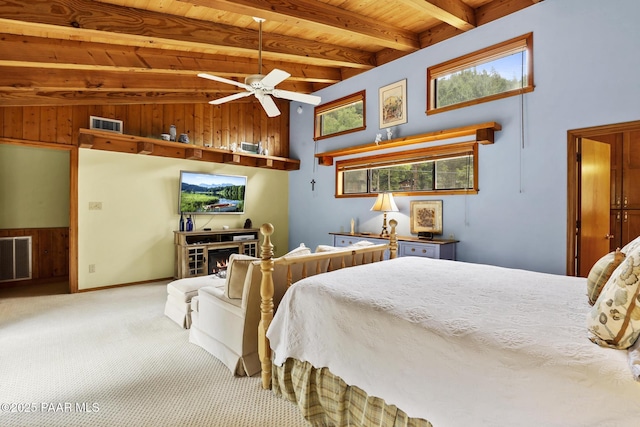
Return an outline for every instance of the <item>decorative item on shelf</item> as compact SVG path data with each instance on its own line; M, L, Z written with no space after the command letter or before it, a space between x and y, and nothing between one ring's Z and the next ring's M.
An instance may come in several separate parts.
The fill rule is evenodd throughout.
M176 141L177 131L176 126L174 125L170 125L169 136L170 134L170 141Z
M194 225L192 220L191 215L189 215L186 222L186 231L188 232L193 231Z
M161 133L161 139L165 141L170 141L171 136L170 135L170 134L163 133L162 135Z
M427 200L423 201L410 201L410 230L412 234L418 234L418 238L431 238L432 240L434 234L442 234L442 200Z
M184 133L181 133L179 137L178 141L182 143L189 143L189 139L188 134Z
M232 152L236 152L237 150L237 144L238 143L235 142L231 143L230 148L230 149Z
M355 234L355 222L353 218L352 217L350 224L350 234L353 235Z
M251 219L247 218L244 224L244 229L251 229L252 227L252 223Z
M185 231L185 222L183 213L181 213L179 225L179 229L181 232Z
M370 211L383 211L383 223L382 230L379 237L388 237L389 235L387 228L387 212L398 212L399 210L394 200L392 193L384 192L386 193L379 193L376 200Z
M378 133L377 135L376 133L376 137L374 142L377 146L382 140L382 133Z
M387 135L387 139L390 140L392 139L393 133L393 129L390 127L389 129L388 127L386 131Z

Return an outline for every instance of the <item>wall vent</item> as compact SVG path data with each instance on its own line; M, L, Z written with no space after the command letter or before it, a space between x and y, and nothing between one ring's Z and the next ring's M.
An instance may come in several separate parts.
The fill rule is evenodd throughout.
M0 282L7 281L22 280L31 279L32 275L32 240L31 236L21 236L17 237L6 237L0 238Z
M123 134L123 121L119 120L110 119L96 116L90 116L90 129L96 129L114 132Z

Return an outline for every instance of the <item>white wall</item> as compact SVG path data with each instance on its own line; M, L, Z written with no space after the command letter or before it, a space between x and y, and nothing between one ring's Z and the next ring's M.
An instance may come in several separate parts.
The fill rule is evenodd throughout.
M379 87L406 78L408 86L408 123L395 127L394 136L405 136L489 121L501 123L503 130L496 133L496 144L479 147L479 195L395 198L401 212L388 217L399 219L399 233L409 235L408 211L410 199L440 199L444 201L444 237L454 236L460 240L457 259L562 274L566 271L567 171L567 130L640 119L640 86L638 80L640 41L637 28L640 4L637 0L615 0L615 7L601 0L546 0L526 9L357 76L318 92L324 103L366 88L367 95L367 130L313 143L313 107L304 104L302 116L297 114L297 102L291 105L291 156L302 160L301 170L289 173L290 190L289 217L291 246L303 241L309 246L330 242L329 232L349 229L350 218L355 217L359 231L380 231L382 215L369 211L374 199L335 199L335 167L318 166L313 153L372 142L379 131L377 100ZM534 92L458 110L426 116L426 69L430 66L529 32L534 32ZM311 191L311 179L316 180L315 191Z
M242 228L246 219L250 218L257 229L265 222L272 222L275 228L273 242L278 253L286 253L288 238L288 189L287 172L212 163L81 149L79 157L79 186L78 191L79 227L79 289L84 289L172 277L174 273L174 230L179 229L178 199L180 170L238 175L246 175L248 179L246 194L246 215L200 215L195 218L197 231L203 228L221 229L224 224L234 228ZM102 210L89 210L89 202L102 202ZM89 273L90 264L95 265L95 273Z

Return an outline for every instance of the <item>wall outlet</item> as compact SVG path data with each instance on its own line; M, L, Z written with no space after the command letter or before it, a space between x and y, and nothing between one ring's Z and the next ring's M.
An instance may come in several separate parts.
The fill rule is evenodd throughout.
M95 264L89 264L88 269L89 267L89 273L95 273L95 266L96 268Z
M102 210L102 202L89 202L89 210Z

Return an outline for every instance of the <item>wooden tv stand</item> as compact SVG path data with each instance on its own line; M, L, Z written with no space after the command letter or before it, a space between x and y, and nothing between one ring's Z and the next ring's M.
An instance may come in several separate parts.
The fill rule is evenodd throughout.
M177 279L211 274L209 266L209 252L227 249L234 252L256 257L258 242L259 229L229 229L225 230L197 231L184 232L174 231L174 239L176 256L174 277Z

